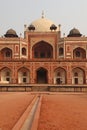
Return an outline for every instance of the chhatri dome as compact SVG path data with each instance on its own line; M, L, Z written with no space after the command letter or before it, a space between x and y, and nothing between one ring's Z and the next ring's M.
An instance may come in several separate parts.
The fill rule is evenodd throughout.
M68 37L81 37L82 35L78 29L74 28L71 30L70 31Z
M7 37L18 37L18 36L15 30L11 29L9 29L4 36Z
M54 29L54 30L58 31L58 28L56 24L53 23L52 21L44 17L44 15L42 14L42 17L41 18L34 21L29 25L28 30L30 30L31 29L31 27L33 27L32 30L34 29L34 32L49 32L52 31L50 28L52 25L55 25L56 26L56 29ZM35 29L34 28L35 28Z

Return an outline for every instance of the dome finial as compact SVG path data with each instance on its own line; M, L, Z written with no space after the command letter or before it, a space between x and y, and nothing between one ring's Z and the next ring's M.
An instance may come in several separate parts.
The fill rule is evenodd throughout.
M42 11L42 18L44 18L44 11Z

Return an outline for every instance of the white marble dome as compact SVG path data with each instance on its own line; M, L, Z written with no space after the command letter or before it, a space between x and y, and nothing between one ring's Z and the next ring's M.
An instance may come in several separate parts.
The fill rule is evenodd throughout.
M31 23L30 25L33 25L35 28L35 30L33 31L38 32L50 32L51 31L50 28L52 24L56 25L57 26L57 30L55 31L58 31L58 26L55 24L50 20L46 18L42 17L42 18L36 20Z

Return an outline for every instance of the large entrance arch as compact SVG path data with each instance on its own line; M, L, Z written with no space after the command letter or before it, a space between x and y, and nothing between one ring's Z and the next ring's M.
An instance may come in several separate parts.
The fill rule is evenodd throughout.
M41 68L38 69L36 73L37 73L37 83L40 84L44 84L48 83L47 74L48 73L47 70L41 67Z
M44 41L41 41L37 43L33 46L32 50L33 54L33 58L42 58L40 59L45 58L53 58L53 47L48 43Z

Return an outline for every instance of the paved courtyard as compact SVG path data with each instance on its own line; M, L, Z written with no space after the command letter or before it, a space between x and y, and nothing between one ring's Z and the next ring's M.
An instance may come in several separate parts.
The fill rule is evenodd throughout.
M39 121L39 125L38 130L87 130L87 94L73 93L57 93L54 95L55 94L51 95L44 95L42 101L41 112Z
M9 92L5 93L1 93L0 91L0 130L12 130L13 127L17 121L26 109L27 107L30 103L34 96L35 95L32 95L28 93L16 93L18 92L8 93Z
M41 93L43 94L39 93L43 96L42 97L41 107L39 119L38 130L87 130L87 94L85 93ZM33 99L36 94L36 93L23 92L19 92L1 93L0 91L0 130L12 130L13 127L19 119Z

